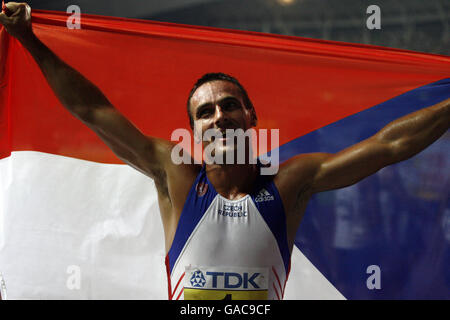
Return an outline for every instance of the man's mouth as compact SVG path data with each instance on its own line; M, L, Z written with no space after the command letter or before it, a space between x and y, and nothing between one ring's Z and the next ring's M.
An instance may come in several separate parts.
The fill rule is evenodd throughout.
M234 131L236 129L228 128L226 129L217 129L214 134L211 138L210 141L212 142L216 141L216 138L219 141L225 141L229 140L226 135L226 130L232 130Z
M228 139L224 133L222 136L212 136L210 141L213 142L217 141L222 142L230 140L229 136Z

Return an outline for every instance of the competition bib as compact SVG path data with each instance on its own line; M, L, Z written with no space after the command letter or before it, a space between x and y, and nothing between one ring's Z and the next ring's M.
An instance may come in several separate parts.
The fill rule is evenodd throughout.
M266 300L268 295L268 268L228 267L198 267L188 266L185 269L184 286L184 300Z

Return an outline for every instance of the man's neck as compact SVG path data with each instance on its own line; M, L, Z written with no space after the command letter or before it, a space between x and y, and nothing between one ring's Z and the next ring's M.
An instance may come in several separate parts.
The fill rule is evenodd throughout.
M255 181L259 174L259 167L255 164L241 164L227 165L213 164L211 165L206 165L206 173L209 180L220 195L231 200L236 200L241 198L252 191Z

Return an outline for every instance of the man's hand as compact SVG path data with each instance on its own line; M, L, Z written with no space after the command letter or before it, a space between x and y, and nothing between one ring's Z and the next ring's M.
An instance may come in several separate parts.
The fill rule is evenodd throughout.
M6 29L9 34L21 41L32 35L31 18L31 9L28 4L24 3L9 2L5 6L0 14L0 22Z

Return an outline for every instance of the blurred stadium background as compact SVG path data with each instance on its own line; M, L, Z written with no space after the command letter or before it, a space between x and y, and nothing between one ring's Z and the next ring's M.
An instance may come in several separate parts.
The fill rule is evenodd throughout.
M69 5L78 5L83 13L132 18L136 18L194 25L236 29L338 41L369 44L446 55L450 54L450 0L378 0L374 1L360 0L166 0L126 0L29 0L30 5L36 9L65 11ZM367 16L366 8L372 4L377 4L381 9L381 30L367 30L366 25Z

